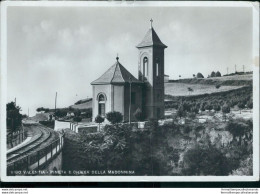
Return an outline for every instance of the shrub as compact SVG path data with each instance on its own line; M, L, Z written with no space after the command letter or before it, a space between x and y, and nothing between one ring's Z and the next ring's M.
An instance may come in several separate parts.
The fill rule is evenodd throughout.
M222 86L220 85L217 85L215 86L217 90L218 89Z
M67 111L63 109L58 109L57 111L56 109L55 116L58 117L65 117L67 115Z
M177 116L181 118L186 116L186 113L183 107L183 105L182 105L178 108L177 112Z
M99 124L99 131L100 129L100 125L103 121L104 123L104 119L101 115L97 115L95 119L95 122Z
M110 112L109 111L106 115L107 120L111 123L114 124L116 124L122 122L123 118L123 116L120 112L114 111Z
M95 119L95 122L99 124L103 122L104 122L104 118L102 116L98 115L97 115Z
M226 105L225 104L222 108L222 112L226 114L226 113L230 113L230 106Z
M148 123L148 127L153 130L156 130L157 129L159 125L158 120L154 118L150 118Z
M216 111L220 111L221 109L220 105L215 104L213 107L214 110Z
M207 104L205 107L205 109L210 111L210 110L214 109L213 108L211 104Z
M246 104L248 108L252 109L253 107L253 102L251 98L247 103L248 104Z
M212 146L204 146L198 145L193 148L188 150L184 155L184 159L183 160L184 164L184 168L182 169L182 173L185 175L228 175L230 171L231 170L226 167L230 165L228 165L228 161L224 154L222 154L219 150Z
M142 121L144 118L143 119L143 114L140 108L139 108L135 111L134 116L138 121Z
M78 116L77 116L73 118L73 121L78 122L82 121L82 118Z
M188 117L191 119L195 119L196 118L196 114L193 112L192 112L188 114Z

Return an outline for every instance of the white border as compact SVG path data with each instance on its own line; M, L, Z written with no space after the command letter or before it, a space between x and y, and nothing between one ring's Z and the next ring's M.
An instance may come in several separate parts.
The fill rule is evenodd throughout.
M253 11L253 58L258 58L258 62L254 59L253 70L253 99L254 103L253 112L253 123L254 127L253 132L253 176L30 176L6 176L6 142L4 137L6 137L6 130L1 130L1 137L3 137L3 142L1 138L1 179L5 182L134 182L138 181L149 182L151 181L156 182L185 182L189 181L193 182L224 181L259 181L259 84L259 8L259 3L255 2L206 2L202 1L192 2L187 1L175 2L163 2L153 1L133 2L125 1L121 2L111 1L89 1L85 2L67 1L39 1L37 2L33 1L29 2L25 1L17 1L13 2L9 1L7 2L1 2L1 54L2 58L1 71L1 129L5 129L6 123L6 111L5 111L7 99L7 40L7 8L13 6L44 6L51 7L55 6L60 7L75 7L79 6L84 7L129 7L133 6L138 7L153 7L157 6L164 7L178 6L185 7L230 7L251 7Z

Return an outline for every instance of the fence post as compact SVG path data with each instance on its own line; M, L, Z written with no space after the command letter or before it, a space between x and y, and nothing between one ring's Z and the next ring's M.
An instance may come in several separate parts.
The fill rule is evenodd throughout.
M56 155L57 153L58 142L57 140L55 144L57 145L55 145L56 147Z
M53 147L51 142L51 159L53 155Z
M38 165L38 171L39 169L39 161L40 163L39 159L40 161L39 156L39 151L37 151L37 155Z
M47 146L45 149L45 159L47 163L47 154L48 156Z
M26 169L29 170L29 155L27 155L27 165Z

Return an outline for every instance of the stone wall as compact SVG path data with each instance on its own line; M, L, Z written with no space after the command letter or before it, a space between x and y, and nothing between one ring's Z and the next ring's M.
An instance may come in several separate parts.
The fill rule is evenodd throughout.
M55 124L54 129L56 131L58 131L62 129L70 128L70 122L62 121L55 120Z

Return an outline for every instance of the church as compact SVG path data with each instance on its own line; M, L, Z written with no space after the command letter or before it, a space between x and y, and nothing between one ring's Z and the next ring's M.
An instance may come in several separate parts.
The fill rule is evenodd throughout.
M120 63L118 55L116 58L116 62L102 75L97 79L91 83L93 92L92 109L93 113L93 122L98 114L104 117L109 111L117 111L122 113L124 122L131 120L132 121L136 121L134 114L139 107L145 120L150 119L160 119L164 117L164 49L168 47L160 40L152 25L152 18L151 20L151 26L141 42L136 47L138 50L138 78L136 78Z

